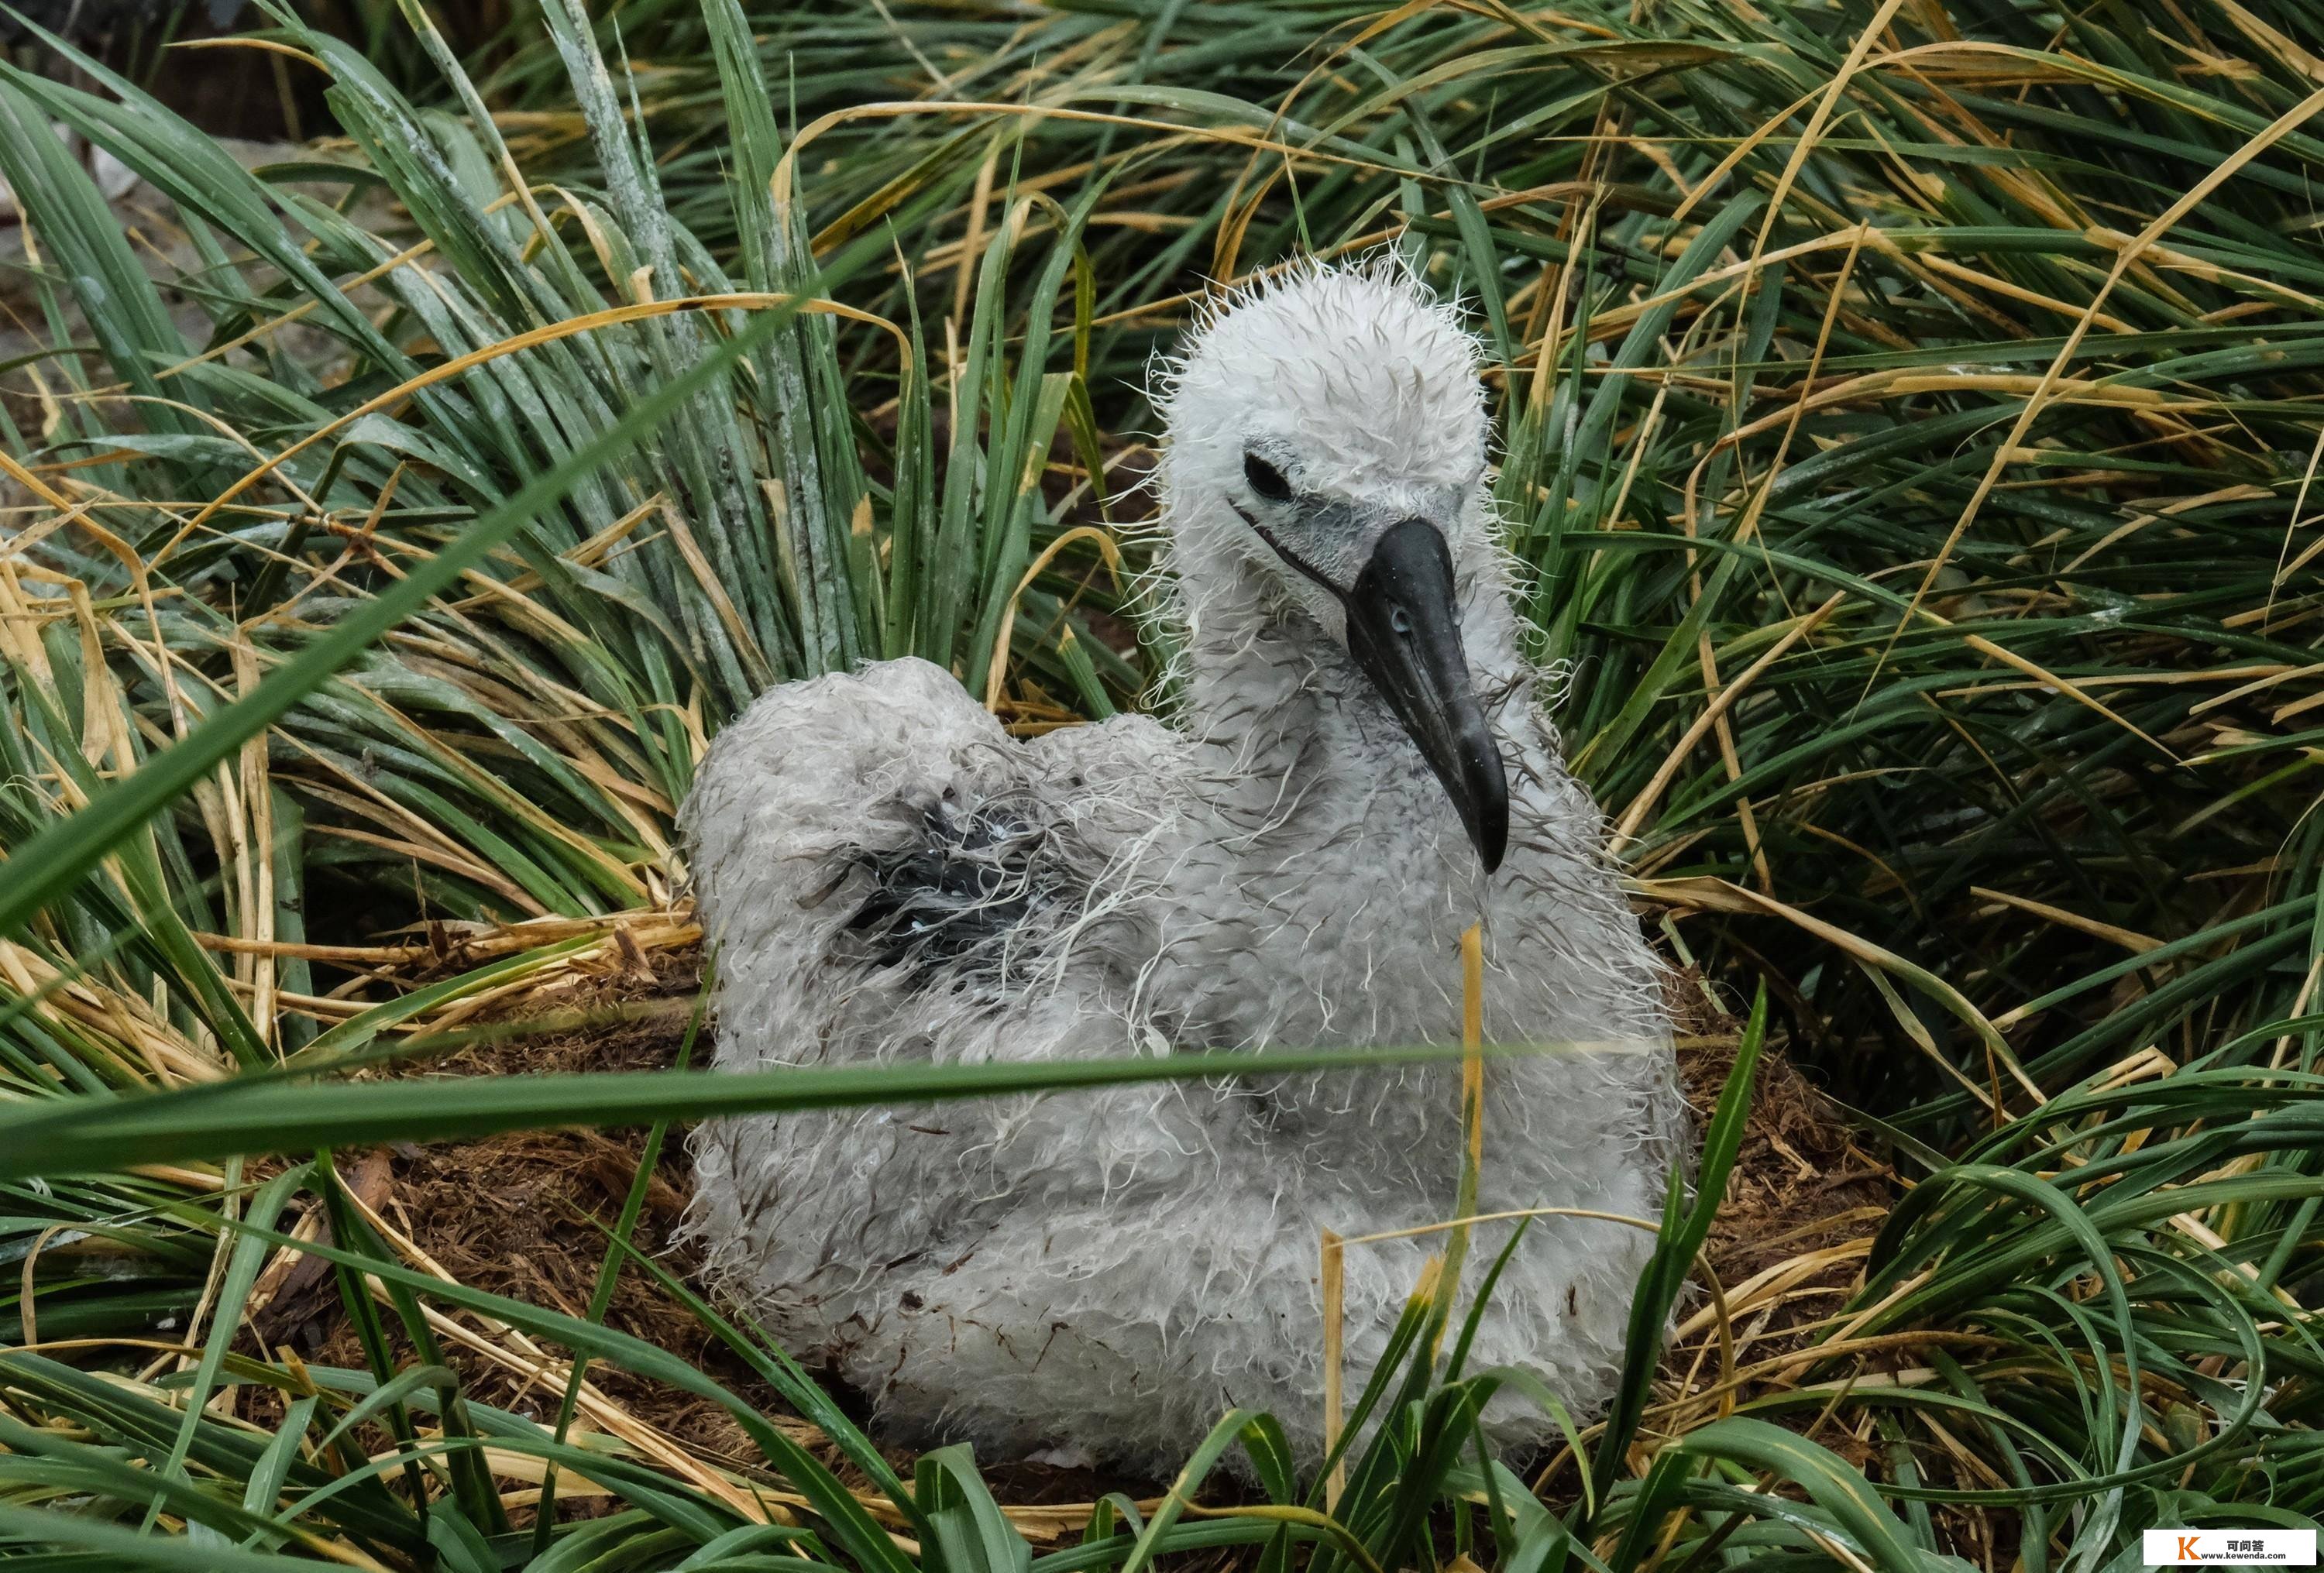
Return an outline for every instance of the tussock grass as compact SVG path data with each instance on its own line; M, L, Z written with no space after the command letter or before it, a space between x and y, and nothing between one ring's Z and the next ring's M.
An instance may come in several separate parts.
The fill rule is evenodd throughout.
M254 172L92 61L87 90L0 67L0 169L30 215L12 286L34 346L0 378L0 1550L43 1565L1118 1570L1197 1552L1279 1568L1851 1567L2098 1568L2153 1522L2308 1522L2324 1503L2318 1431L2319 836L2319 256L2311 212L2319 19L2300 5L2054 13L1977 3L1560 7L767 8L650 0L589 18L554 0L466 73L413 5L385 74L356 49L277 17L295 69L327 73L342 138ZM908 652L940 661L1025 730L1139 703L1167 652L1136 642L1102 532L1139 510L1143 364L1210 279L1387 244L1469 298L1496 360L1501 498L1544 651L1570 672L1560 723L1668 947L1725 996L1850 1104L1900 1182L1896 1206L1680 1306L1665 1363L1659 1337L1745 1136L1748 1053L1709 1132L1704 1201L1674 1203L1620 1403L1532 1479L1478 1454L1467 1420L1494 1382L1433 1361L1451 1304L1416 1301L1397 1360L1360 1374L1343 1493L1288 1477L1268 1421L1227 1416L1166 1497L1012 1510L955 1449L900 1474L787 1358L613 1243L603 1273L654 1278L785 1403L776 1420L686 1363L600 1323L451 1282L316 1146L448 1135L429 1085L357 1074L637 980L697 944L669 824L707 736L764 683ZM463 1114L514 1122L650 1123L810 1090L679 1073L478 1087ZM300 1251L329 1262L364 1360L327 1369L242 1341L244 1321ZM725 1408L759 1460L708 1461L604 1397L596 1362ZM124 223L46 128L60 121L146 180ZM1231 1446L1257 1465L1257 1500L1211 1517L1185 1505ZM449 1352L536 1379L536 1413L489 1404L464 1386ZM887 1072L826 1079L820 1099L927 1097ZM611 1494L605 1517L538 1516L541 1491Z

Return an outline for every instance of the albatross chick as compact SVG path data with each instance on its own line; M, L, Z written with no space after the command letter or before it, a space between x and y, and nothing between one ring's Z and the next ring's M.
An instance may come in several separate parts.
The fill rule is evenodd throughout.
M1458 1043L1461 933L1483 922L1487 1041L1591 1045L1487 1062L1480 1212L1570 1209L1532 1222L1484 1312L1470 1365L1524 1367L1579 1412L1610 1394L1647 1233L1589 1213L1655 1218L1684 1129L1653 960L1603 859L1599 812L1563 767L1495 534L1477 345L1451 312L1397 267L1309 268L1224 302L1163 373L1162 590L1183 639L1185 704L1174 727L1133 715L1015 741L942 670L910 658L773 689L719 736L685 810L701 908L717 952L720 1066L1040 1061L1124 1053ZM1323 1374L1317 1232L1370 1235L1451 1219L1463 1151L1457 1065L1414 1067L712 1121L699 1130L694 1225L716 1282L797 1352L842 1374L899 1441L970 1438L988 1458L1039 1452L1166 1472L1231 1404L1272 1411L1309 1465L1321 1458ZM1350 1247L1343 1292L1346 1361L1357 1383L1375 1361L1441 1233ZM1487 1413L1488 1431L1512 1445L1555 1435L1541 1408L1506 1394ZM1490 1259L1514 1225L1480 1225L1472 1254Z

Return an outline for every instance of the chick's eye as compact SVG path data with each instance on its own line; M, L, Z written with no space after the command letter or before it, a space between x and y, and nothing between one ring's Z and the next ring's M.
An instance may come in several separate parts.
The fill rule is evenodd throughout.
M1286 501L1292 496L1289 483L1279 470L1255 454L1247 452L1244 456L1243 469L1246 481L1255 492L1268 501L1279 502Z

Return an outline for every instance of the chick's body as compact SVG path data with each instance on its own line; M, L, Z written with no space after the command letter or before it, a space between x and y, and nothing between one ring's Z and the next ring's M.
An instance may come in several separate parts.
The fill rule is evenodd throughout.
M1459 934L1484 923L1488 1039L1591 1045L1489 1063L1480 1210L1563 1210L1532 1223L1483 1318L1471 1364L1526 1366L1576 1410L1600 1403L1618 1368L1630 1292L1651 1236L1591 1213L1654 1218L1683 1131L1651 958L1600 853L1600 821L1543 722L1482 492L1482 421L1469 340L1411 281L1375 269L1312 271L1217 317L1175 372L1161 528L1186 663L1183 725L1129 716L1017 742L938 668L908 659L773 690L722 734L686 811L705 917L719 952L720 1064L1044 1060L1122 1053L1457 1043L1461 1026ZM699 1134L696 1219L716 1276L796 1350L835 1366L905 1440L970 1436L988 1458L1048 1450L1169 1469L1230 1405L1272 1410L1308 1463L1322 1454L1319 1229L1365 1236L1450 1219L1463 1150L1456 1066L1440 1065L713 1122ZM1450 681L1365 650L1363 620L1427 607L1366 570L1410 546L1417 519L1441 541L1453 654L1499 767L1483 773L1429 710ZM1439 1237L1351 1246L1346 1256L1346 1359L1360 1382ZM1512 1442L1552 1434L1537 1407L1505 1399L1488 1428ZM1508 853L1482 860L1503 790ZM1499 1250L1507 1224L1480 1228L1479 1256Z

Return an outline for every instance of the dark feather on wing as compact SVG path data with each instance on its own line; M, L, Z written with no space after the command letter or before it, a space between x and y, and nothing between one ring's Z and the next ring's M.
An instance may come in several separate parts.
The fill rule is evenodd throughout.
M1048 897L1055 877L1044 878L1044 832L1024 815L1000 803L964 808L949 793L922 812L920 834L899 847L866 851L857 863L872 876L872 888L846 926L864 945L860 959L874 966L903 968L923 981L940 970L957 981L999 981L1005 970L1010 941Z

